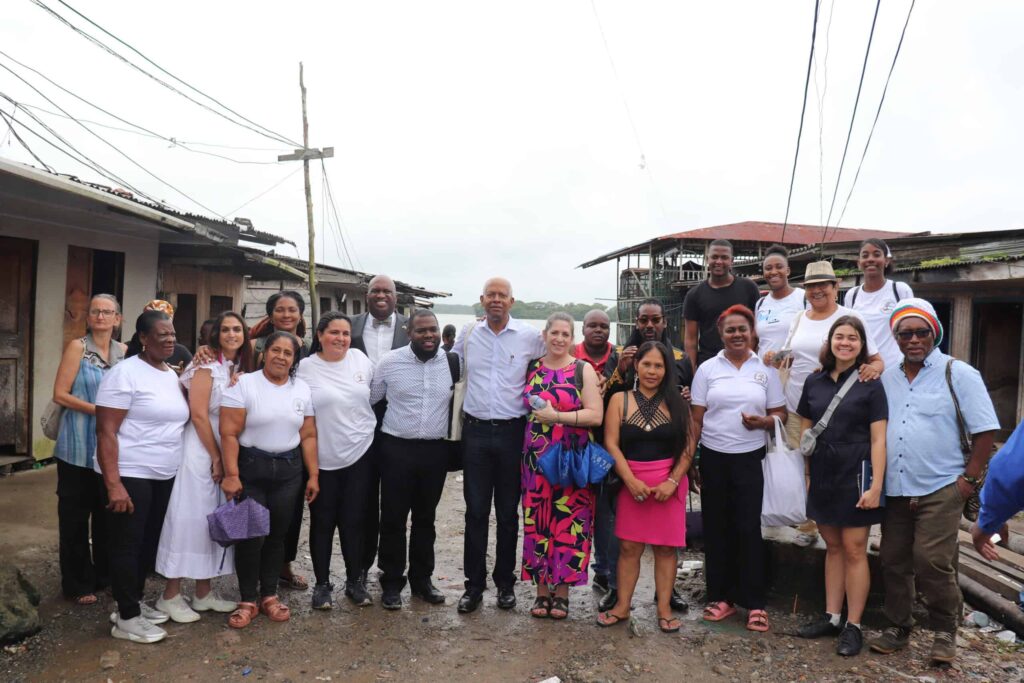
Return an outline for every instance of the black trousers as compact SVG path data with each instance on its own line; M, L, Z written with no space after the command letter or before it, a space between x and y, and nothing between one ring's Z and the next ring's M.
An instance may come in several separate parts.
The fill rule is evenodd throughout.
M91 469L69 464L57 459L57 489L58 503L59 557L62 591L65 597L74 598L95 592L109 586L109 555L105 508L106 495L101 477ZM90 547L90 525L92 542Z
M497 424L466 420L463 429L464 498L466 503L466 525L464 541L464 566L467 590L484 590L486 586L486 561L490 512L493 498L497 526L495 562L492 578L498 588L511 588L515 582L519 526L518 507L521 496L521 465L525 432L525 417Z
M362 572L364 517L366 509L366 500L371 479L371 466L365 455L348 467L336 470L320 470L319 477L320 493L310 505L310 520L309 543L316 583L327 583L330 579L330 567L335 531L338 531L348 581L356 581Z
M705 557L706 597L708 602L725 600L750 609L764 609L766 601L765 558L760 520L764 484L762 466L765 448L741 454L717 452L702 444L700 466L702 481L701 496Z
M276 595L279 578L285 555L285 538L294 514L296 504L295 499L302 497L302 461L300 457L285 459L249 454L242 451L238 459L239 472L244 495L254 499L270 511L270 531L267 536L242 541L236 545L235 562L241 600L245 602L257 602L258 598Z
M294 513L285 538L285 548L284 563L290 563L296 560L298 553L298 548L304 512L305 502L304 496L300 495L296 500ZM308 473L303 462L301 485L301 490L304 491L308 480Z
M365 460L368 467L367 482L363 519L363 548L361 556L361 567L363 572L368 572L376 560L379 540L381 507L380 502L381 473L380 456L380 443L382 432L380 428L380 419L378 419L378 426L375 432L373 443L361 460Z
M407 550L408 554L408 578L413 585L430 579L434 570L435 517L446 479L448 458L451 442L443 440L411 440L380 434L381 501L380 541L378 564L383 572L381 584L385 591L399 591L404 587ZM408 549L406 543L406 529L411 512L412 520Z
M126 620L139 616L146 578L155 561L155 552L173 486L174 479L162 480L122 477L121 481L132 501L135 510L131 513L116 513L106 510L111 587L121 618ZM148 550L153 547L153 560L149 559Z

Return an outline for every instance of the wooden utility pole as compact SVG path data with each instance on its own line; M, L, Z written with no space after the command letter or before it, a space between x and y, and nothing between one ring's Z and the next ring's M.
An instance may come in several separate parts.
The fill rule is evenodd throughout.
M333 158L333 147L326 147L321 150L309 148L308 124L306 98L306 90L303 77L303 65L300 61L299 68L299 82L301 94L303 138L303 149L297 149L291 154L278 156L278 161L303 160L305 198L307 218L308 240L308 285L310 298L311 320L314 328L318 322L320 317L315 268L315 232L309 170L309 159Z

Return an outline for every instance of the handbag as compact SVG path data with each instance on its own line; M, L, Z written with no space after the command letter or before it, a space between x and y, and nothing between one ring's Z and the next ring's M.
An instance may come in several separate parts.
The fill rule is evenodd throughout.
M464 365L461 377L457 374L458 366L452 367L451 355L458 355L449 353L449 362L453 380L453 392L450 404L449 428L446 440L454 442L461 442L464 419L463 405L468 386L468 346L470 337L476 326L474 322L467 330L463 344L462 358L464 359ZM461 449L453 449L452 453L458 453L460 462L457 469L461 469ZM456 471L449 464L449 471Z
M56 441L59 435L59 431L60 425L65 408L51 399L40 417L40 422L43 434L47 438Z
M576 444L567 447L561 442L553 444L537 459L537 465L543 475L552 485L562 487L571 486L582 487L603 482L614 465L614 459L603 447L589 440L582 448Z
M955 359L950 358L946 365L945 374L947 385L953 401L956 415L961 451L963 452L965 468L971 458L972 442L952 382L952 366ZM980 498L980 491L988 472L987 462L981 474L979 486L975 490L964 502L964 508L963 515L968 521L975 522L979 515L981 503Z
M819 421L813 427L802 434L800 440L799 449L803 456L810 457L815 452L817 439L826 428L834 412L847 393L858 380L859 376L855 369L833 398Z
M764 492L762 501L761 524L768 527L797 525L806 522L806 491L803 457L798 449L789 449L782 420L775 415L774 440L769 436L769 447L762 463L764 482Z
M219 506L211 513L207 515L208 527L211 540L226 548L241 541L268 535L270 530L270 518L268 509L252 498L247 497L242 500L232 499Z

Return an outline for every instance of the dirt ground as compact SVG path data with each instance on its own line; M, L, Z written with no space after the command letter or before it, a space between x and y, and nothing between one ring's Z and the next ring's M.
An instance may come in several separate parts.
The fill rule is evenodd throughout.
M918 631L909 650L885 658L866 651L853 659L838 658L830 641L802 641L789 635L808 614L791 614L792 597L775 596L769 609L773 630L767 634L748 633L739 619L712 626L699 620L702 582L699 576L678 585L693 605L680 634L666 635L656 631L651 560L648 553L634 605L635 625L600 630L594 623L598 593L588 587L573 590L570 619L562 623L529 618L530 586L518 584L519 606L509 614L494 607L494 591L489 591L481 609L469 616L457 615L454 605L462 591L462 518L464 511L460 484L450 475L439 512L436 583L447 595L447 605L434 607L405 595L405 609L388 613L379 607L355 608L338 591L333 612L313 612L309 605L310 593L283 592L294 613L290 622L276 625L261 617L243 632L228 628L224 616L207 616L193 625L168 624L169 639L154 645L138 645L110 638L107 618L112 605L108 594L96 606L76 607L59 597L54 466L0 479L0 553L21 568L42 592L43 632L0 652L0 679L7 681L269 680L274 681L540 681L555 675L564 681L678 681L682 679L737 681L1019 681L1024 679L1024 657L1017 646L998 643L993 636L961 628L961 658L951 667L930 667L925 660L931 636ZM234 577L218 580L224 595L238 596ZM147 584L147 599L154 601L163 585L156 578ZM298 563L303 574L312 575L305 542ZM336 548L333 570L336 585L344 574L340 553ZM371 593L379 600L379 586L372 582ZM701 559L700 553L688 553L688 559Z

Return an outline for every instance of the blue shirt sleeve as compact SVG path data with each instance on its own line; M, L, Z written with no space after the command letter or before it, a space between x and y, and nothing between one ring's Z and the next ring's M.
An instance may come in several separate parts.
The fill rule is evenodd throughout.
M1024 423L1020 423L1007 442L991 461L985 484L981 492L981 509L978 520L978 527L987 534L995 533L1012 516L1024 508Z
M952 369L952 380L968 431L971 435L991 431L998 430L1000 426L988 391L978 370L966 363L960 362L954 362Z

